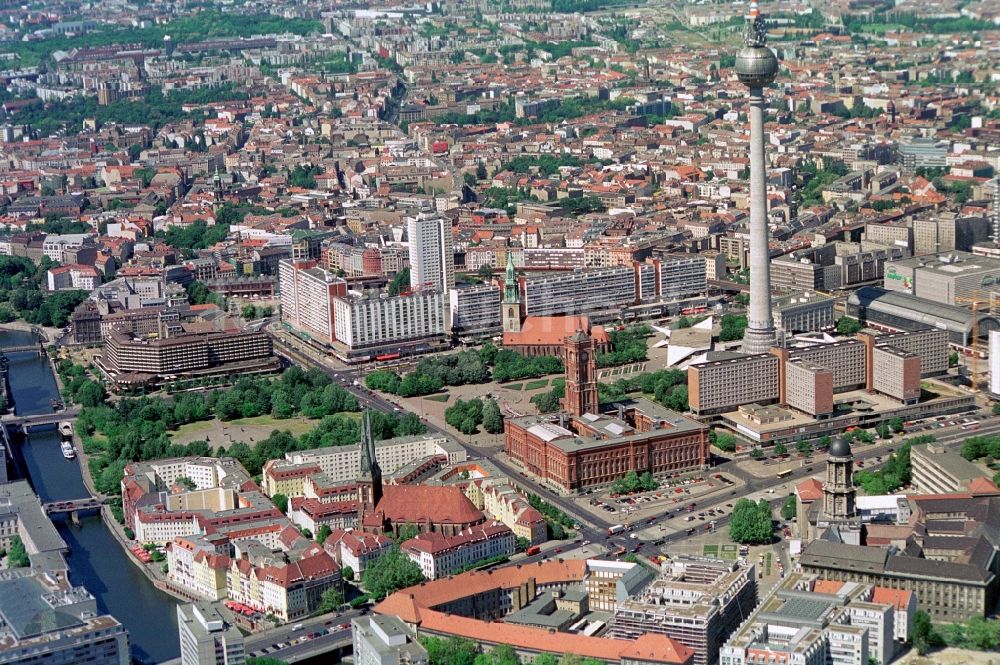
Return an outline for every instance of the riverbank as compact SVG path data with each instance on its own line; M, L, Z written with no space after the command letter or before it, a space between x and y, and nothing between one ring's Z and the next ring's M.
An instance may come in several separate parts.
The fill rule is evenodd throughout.
M28 323L22 320L15 320L0 325L0 331L5 330L24 332L31 332L36 329L42 331L45 336L45 342L50 343L57 340L63 331L57 328L40 326Z

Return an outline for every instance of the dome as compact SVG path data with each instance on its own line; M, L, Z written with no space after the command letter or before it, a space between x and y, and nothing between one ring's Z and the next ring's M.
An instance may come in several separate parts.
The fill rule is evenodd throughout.
M851 457L852 453L850 445L847 440L840 436L834 438L828 451L829 456L834 457Z
M735 60L735 69L740 82L750 87L763 87L773 82L779 68L777 57L771 49L765 46L746 46L737 53Z

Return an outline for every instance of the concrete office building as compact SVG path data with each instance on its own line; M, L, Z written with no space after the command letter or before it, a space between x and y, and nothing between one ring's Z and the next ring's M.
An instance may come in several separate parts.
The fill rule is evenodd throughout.
M706 261L698 255L670 254L663 257L615 267L589 270L577 270L571 273L517 278L518 290L507 292L506 283L512 280L505 276L504 319L513 322L514 317L507 314L508 305L520 305L522 316L586 315L597 322L619 318L624 308L642 303L667 302L705 293L707 289ZM507 271L512 275L513 263ZM514 330L505 325L504 331Z
M190 604L180 604L176 607L181 655L181 665L243 665L246 661L245 645L243 635L235 625L232 613L221 605L205 601Z
M987 474L977 465L965 459L956 451L951 450L940 444L933 442L911 446L912 487L917 491L924 494L947 494L970 491L978 485L972 481L979 479L988 480Z
M817 293L807 291L774 299L773 306L773 311L775 326L786 333L793 334L805 332L814 332L833 328L835 324L834 308L835 298Z
M678 557L672 560L660 575L637 595L618 604L610 629L611 636L632 640L646 633L662 634L694 650L694 665L710 665L717 662L719 649L726 639L747 618L757 603L757 589L754 566L741 567L734 563L708 559Z
M635 269L631 266L577 272L524 279L521 300L524 316L547 316L571 314L584 314L594 318L616 318L623 307L636 302L636 288Z
M264 332L241 331L198 333L184 333L165 338L147 339L139 338L116 328L107 336L101 356L95 360L119 385L135 385L156 384L168 376L209 376L218 374L268 372L278 369L280 363L273 357L271 338Z
M969 306L973 297L981 297L984 303L988 302L988 293L1000 279L1000 260L963 252L954 251L944 254L918 256L888 263L882 287L890 291L899 291L941 304Z
M766 27L755 0L751 1L745 37L745 46L736 54L735 69L740 82L749 87L750 145L750 300L747 312L748 323L743 340L743 351L749 354L765 353L776 343L777 339L772 317L769 240L768 233L764 122L764 107L763 88L773 83L778 70L778 61L773 51L766 46Z
M355 665L427 665L429 661L428 653L403 622L399 618L389 615L370 615L351 618L352 630L353 656Z
M864 242L869 243L904 248L907 254L913 254L913 228L905 223L870 223L865 225Z
M347 296L347 285L344 280L319 267L315 261L294 261L286 259L280 261L278 269L282 320L312 338L324 344L331 345L335 338L333 301L337 297Z
M893 603L873 602L881 589L870 584L826 581L816 575L794 572L785 577L720 650L719 665L763 665L777 663L788 665L870 665L870 658L880 665L887 665L894 657L896 650L895 636L896 613Z
M345 358L355 359L390 352L426 352L445 345L445 318L444 297L442 292L431 290L407 295L380 297L349 296L336 298L333 302L335 339L334 346Z
M788 349L788 361L803 361L825 367L833 373L833 392L842 392L864 387L866 383L866 347L859 339L847 339L808 347Z
M448 328L452 334L463 340L478 340L492 337L502 332L501 311L501 297L500 290L495 284L485 284L452 289L448 292L449 304Z
M769 353L737 357L691 365L688 370L689 407L696 415L705 415L722 412L743 404L774 402L779 396L779 358Z
M85 588L70 586L63 575L59 576L49 573L30 573L24 576L6 575L0 582L0 664L61 665L129 665L130 659L128 635L124 627L112 616L99 612L95 598Z
M921 376L921 358L918 354L909 352L890 346L879 346L872 351L872 381L875 390L896 399L905 404L914 404L918 402L921 394L920 380Z
M446 293L455 287L453 237L451 221L437 216L432 213L421 213L420 215L406 218L410 266L410 285L414 290L433 289L441 293Z
M827 417L833 413L833 372L825 367L806 360L794 360L784 363L786 404L814 417Z
M811 290L826 291L831 291L841 287L841 269L835 265L825 265L805 259L797 260L792 256L777 257L771 261L771 269L773 286L777 289L795 291Z
M919 395L919 378L945 373L948 367L948 333L935 327L883 335L864 332L853 338L789 348L773 348L770 353L751 356L735 356L693 364L688 369L689 408L700 416L722 413L744 405L778 403L792 406L814 417L829 415L833 394L860 389L882 392L905 403L912 403ZM876 374L875 363L887 373L881 377ZM827 375L830 379L830 394L826 394Z
M707 270L705 258L697 254L674 254L667 255L653 262L653 266L659 273L659 284L658 297L665 300L674 299L705 292L707 288ZM642 264L647 270L650 264Z
M989 220L982 216L962 217L953 212L938 212L932 217L915 219L911 222L913 231L913 252L914 256L951 252L956 250L966 252L971 250L975 244L988 240L991 230Z

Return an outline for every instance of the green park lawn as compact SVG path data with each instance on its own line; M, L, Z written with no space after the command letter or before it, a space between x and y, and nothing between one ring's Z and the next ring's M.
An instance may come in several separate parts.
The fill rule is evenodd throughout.
M450 394L446 393L439 394L429 395L425 397L426 399L437 402L444 403L448 402L450 398Z
M526 391L539 389L547 387L549 383L549 378L530 381L524 384L524 389Z

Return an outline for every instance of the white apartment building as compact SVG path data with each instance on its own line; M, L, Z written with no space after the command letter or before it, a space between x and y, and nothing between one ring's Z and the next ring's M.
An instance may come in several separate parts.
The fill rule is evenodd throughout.
M432 213L421 213L419 216L406 218L410 263L410 281L412 289L434 289L444 294L455 286L452 226L450 220L438 217Z
M481 560L497 556L508 556L514 553L516 544L515 536L507 526L496 521L465 530L454 536L446 536L437 532L423 533L403 543L401 548L409 558L420 566L425 577L431 580L447 576L460 571L468 566Z
M416 460L437 455L447 456L449 465L467 460L465 450L447 437L430 435L414 435L375 442L376 458L384 474L390 475L402 467ZM285 459L293 465L316 466L334 483L353 481L357 476L361 459L360 444L349 446L336 446L286 453ZM267 489L267 480L263 479L265 490Z
M441 292L428 291L404 296L389 296L370 298L356 296L334 298L333 303L334 338L350 350L377 349L403 343L439 337L445 335L445 318L444 297Z
M279 285L282 319L295 328L326 344L332 344L335 338L334 325L334 297L347 295L346 282L318 266L315 261L294 261L286 259L279 262Z

